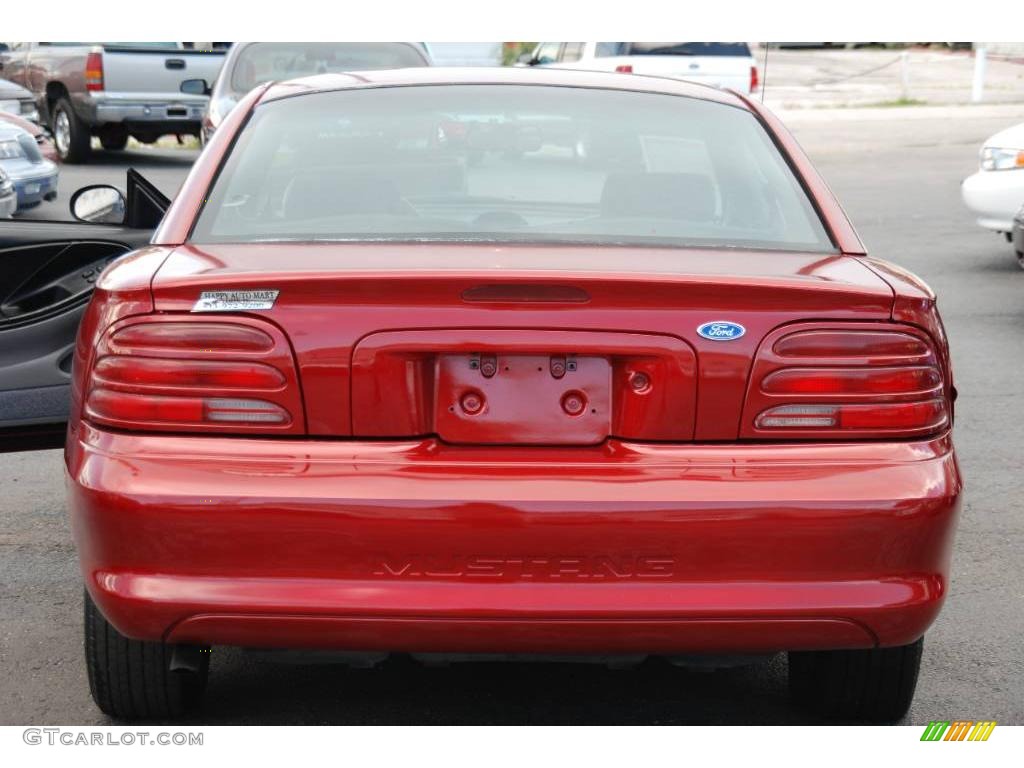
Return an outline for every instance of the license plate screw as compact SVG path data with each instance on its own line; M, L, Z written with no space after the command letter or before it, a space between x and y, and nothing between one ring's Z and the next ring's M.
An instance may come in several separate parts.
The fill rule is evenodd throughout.
M587 401L585 395L581 392L575 391L571 391L564 394L561 401L562 407L565 413L571 416L576 416L580 414L585 410Z
M552 356L550 359L549 366L550 372L553 378L560 379L565 375L567 368L567 363L564 356Z
M630 375L629 380L630 385L634 392L641 393L646 392L650 387L650 379L648 375L641 371L635 371Z
M482 410L484 402L483 396L477 392L470 391L463 394L460 400L460 405L462 409L466 414L471 415L478 413Z
M482 375L486 378L490 378L494 376L497 370L497 360L495 355L485 355L480 358L479 364Z

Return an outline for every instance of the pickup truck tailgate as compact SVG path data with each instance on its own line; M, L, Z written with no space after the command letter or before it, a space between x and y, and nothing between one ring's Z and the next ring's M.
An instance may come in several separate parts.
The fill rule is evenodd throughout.
M204 79L211 84L216 77L225 56L222 51L205 51L162 49L140 49L105 46L103 55L104 84L106 92L159 95L166 99L172 95L179 95L181 81L188 79Z

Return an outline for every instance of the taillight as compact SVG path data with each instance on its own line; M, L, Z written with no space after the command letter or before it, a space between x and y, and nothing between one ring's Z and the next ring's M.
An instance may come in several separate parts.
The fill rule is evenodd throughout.
M87 91L100 91L104 90L104 75L102 57L100 52L95 51L87 54L85 66L85 85Z
M759 85L759 75L758 70L756 66L752 65L750 68L750 76L749 89L750 93L754 93L757 89Z
M287 341L277 328L250 320L212 321L202 318L169 318L161 317L120 325L102 338L88 380L84 416L97 424L136 431L302 433L304 429L300 388Z
M949 398L940 361L930 339L919 330L900 326L883 329L873 324L857 324L848 328L790 327L771 333L761 345L752 373L740 436L767 439L820 438L916 437L935 433L949 425Z
M633 66L628 64L620 64L615 67L615 72L622 73L633 73Z

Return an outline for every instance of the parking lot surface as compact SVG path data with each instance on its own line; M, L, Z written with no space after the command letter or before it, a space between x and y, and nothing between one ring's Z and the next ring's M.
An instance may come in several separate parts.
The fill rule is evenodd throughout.
M766 102L773 107L812 107L868 105L892 105L903 99L935 105L967 103L971 101L975 60L971 51L913 48L904 52L900 50L868 48L853 50L781 50L773 48L769 51L766 77ZM1024 65L1020 60L993 53L988 57L983 98L985 103L1018 102L1024 89ZM754 51L759 65L764 71L764 48Z
M954 557L952 589L942 614L927 636L918 693L907 721L995 719L1001 724L1024 724L1024 436L1021 385L1024 355L1024 277L1005 242L975 226L959 200L958 182L976 169L978 147L987 136L1024 118L1024 107L993 110L888 110L881 114L858 110L792 112L785 117L843 203L873 255L892 260L918 273L936 289L951 342L958 390L956 442L967 487ZM214 650L209 695L194 723L425 723L590 723L773 724L818 722L814 716L791 709L787 700L784 656L756 666L714 671L679 669L654 661L632 671L568 664L473 663L431 669L398 656L375 669L350 669L321 657L299 654L261 656L235 649ZM81 583L64 509L61 454L53 451L0 456L3 526L0 536L0 666L4 671L0 724L101 724L109 722L90 701L81 648ZM97 165L64 168L61 211L77 183L120 180L129 161L172 195L195 156L194 151L145 149L105 158Z

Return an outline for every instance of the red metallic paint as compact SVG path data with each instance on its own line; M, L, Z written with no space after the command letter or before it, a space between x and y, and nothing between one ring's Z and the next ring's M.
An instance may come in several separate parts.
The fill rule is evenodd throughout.
M611 435L638 440L687 441L693 439L696 392L696 358L690 345L673 335L591 332L491 329L408 331L372 334L362 339L352 352L352 393L353 433L359 436L376 437L436 434L449 442L507 443L512 433L520 443L595 443ZM603 366L604 384L599 404L590 391L594 419L566 416L560 405L563 395L576 389L589 390L581 381L588 365ZM490 380L467 366L471 352L499 354L499 370ZM495 402L478 413L464 414L455 406L461 394L471 388ZM579 355L580 370L555 380L548 369L550 355ZM644 372L652 383L641 392L633 391L627 380L637 372ZM543 359L532 363L526 372L523 356L540 352Z
M235 109L202 154L149 248L117 263L102 276L80 332L66 460L72 524L87 588L107 618L128 637L194 643L428 651L647 652L760 651L900 645L920 637L939 611L946 592L961 480L949 432L912 439L810 443L742 441L746 395L757 350L767 336L792 323L835 328L904 324L933 344L951 398L948 350L931 291L893 266L869 258L839 206L794 141L769 112L742 97L671 80L571 72L506 70L444 73L445 80L648 90L716 101L757 113L813 196L838 249L835 254L653 248L428 244L187 244L188 232L225 154L256 103L320 88L392 87L437 81L432 71L328 76L255 90ZM285 438L122 432L81 420L82 396L100 338L114 323L185 320L202 289L273 288L281 291L273 310L230 319L269 327L295 360L289 387L303 402L306 423ZM453 445L433 437L431 384L395 380L412 346L427 357L520 347L531 355L591 352L630 359L621 344L624 337L643 340L643 354L677 368L648 370L656 387L663 375L678 377L679 403L613 417L613 437L591 446ZM746 326L746 336L727 344L699 338L696 326L721 317ZM624 369L612 393L630 381Z
M854 259L837 255L614 247L411 244L321 244L189 245L176 248L152 280L156 310L164 313L189 312L201 289L280 289L275 307L259 315L279 325L290 337L300 371L310 435L353 435L349 403L352 350L362 338L374 333L458 328L560 330L665 335L681 338L697 353L698 393L694 440L736 439L751 359L762 336L781 324L810 317L826 320L890 320L893 291L879 276ZM542 285L580 288L589 295L589 302L464 302L462 293L498 279L507 285ZM724 317L745 326L747 335L727 344L706 340L695 334L700 323Z
M599 446L566 448L456 447L432 439L400 442L246 440L222 437L116 434L85 425L68 454L73 529L87 585L100 607L120 631L134 637L201 639L186 620L200 615L206 642L270 643L294 625L296 645L334 644L346 627L359 626L360 648L438 649L446 637L454 648L551 650L553 626L566 626L564 651L643 650L648 639L679 650L778 649L802 636L800 647L863 646L907 643L922 634L944 598L960 481L948 436L921 442L817 445L658 445L609 441ZM319 639L302 617L317 617L327 633ZM631 641L620 626L635 622L639 631ZM544 561L523 576L522 560ZM463 625L473 625L474 640L460 639ZM730 641L722 638L736 624L744 626Z

